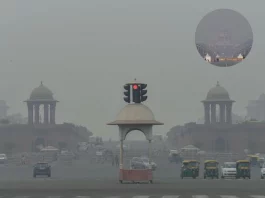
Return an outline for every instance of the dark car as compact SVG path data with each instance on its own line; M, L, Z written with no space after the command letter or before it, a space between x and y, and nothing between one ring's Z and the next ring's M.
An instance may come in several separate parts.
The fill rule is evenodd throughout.
M36 177L38 175L48 175L46 176L51 177L51 167L48 163L42 162L41 163L37 163L35 166L34 164L33 177Z

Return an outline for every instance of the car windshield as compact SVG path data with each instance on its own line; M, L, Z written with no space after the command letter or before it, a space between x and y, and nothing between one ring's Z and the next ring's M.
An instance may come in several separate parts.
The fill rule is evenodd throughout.
M209 162L211 163L207 163L206 166L207 167L217 167L217 163L213 162Z
M146 158L142 158L142 161L146 163L150 162L148 161L150 160Z
M236 168L236 164L234 163L228 163L230 164L226 164L225 163L224 168Z
M7 156L4 154L0 154L0 158L3 158Z
M35 166L39 168L44 168L48 167L48 164L46 163L40 163Z
M249 163L245 162L246 163L241 163L240 162L239 167L249 167Z

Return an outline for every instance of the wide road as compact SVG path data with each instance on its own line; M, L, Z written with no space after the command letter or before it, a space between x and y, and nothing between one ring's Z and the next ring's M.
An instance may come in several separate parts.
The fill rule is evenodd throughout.
M104 182L100 181L82 180L40 180L20 182L11 181L9 182L0 182L0 196L7 197L33 197L38 198L51 197L77 197L86 196L91 198L93 197L120 198L124 197L129 198L129 197L140 198L157 198L159 197L170 198L169 195L174 196L174 198L206 198L210 197L229 198L244 197L261 198L265 198L265 181L253 180L190 180L181 180L173 182L157 182L153 184L120 184L115 181L108 180Z

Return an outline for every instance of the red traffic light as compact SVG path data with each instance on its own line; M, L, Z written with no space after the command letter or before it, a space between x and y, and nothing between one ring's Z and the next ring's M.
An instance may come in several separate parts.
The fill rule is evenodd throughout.
M133 89L135 90L138 89L138 85L133 85Z

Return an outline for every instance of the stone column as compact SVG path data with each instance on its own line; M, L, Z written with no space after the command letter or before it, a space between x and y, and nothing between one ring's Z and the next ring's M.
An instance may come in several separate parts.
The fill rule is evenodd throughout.
M232 124L232 103L227 103L226 106L226 121L228 124Z
M216 122L216 104L215 103L211 103L211 124L217 123Z
M220 123L225 123L225 104L219 104L220 108Z
M120 143L120 169L123 169L123 140L121 140Z
M48 104L44 104L44 124L48 124L49 122L49 108Z
M35 116L35 124L39 124L39 110L40 104L36 103L34 104Z
M148 142L149 146L149 162L151 165L152 159L151 161L152 155L152 141L150 140L148 140L149 144Z
M204 103L204 117L205 121L204 122L205 124L209 124L210 122L210 104L206 103Z
M53 102L51 105L50 103L50 122L51 124L55 124L55 110L56 106Z
M28 102L27 104L28 108L28 124L33 124L33 104Z

